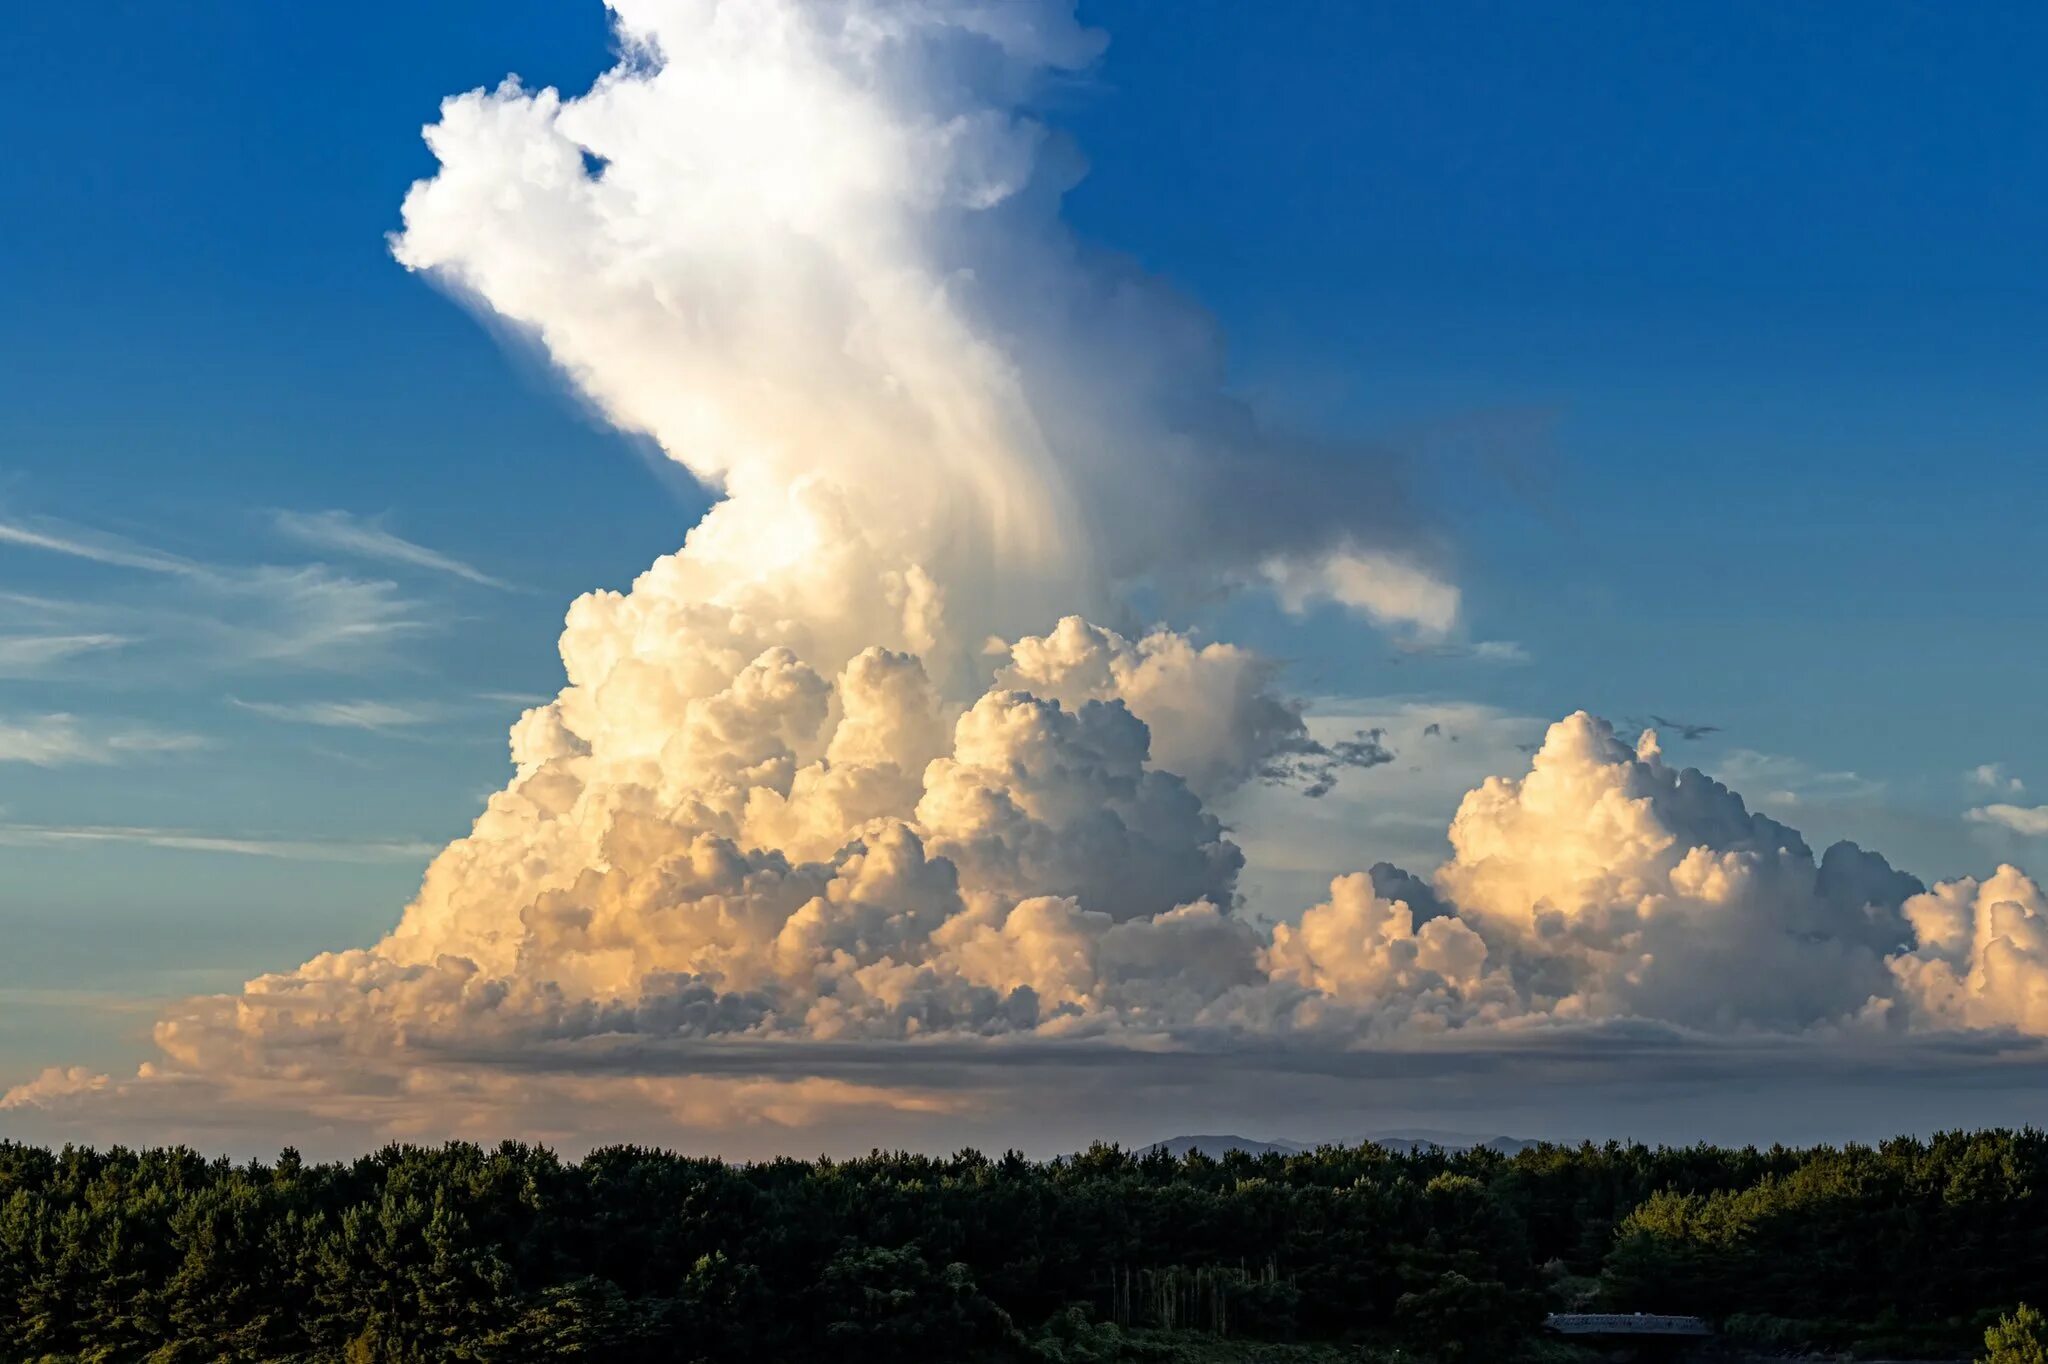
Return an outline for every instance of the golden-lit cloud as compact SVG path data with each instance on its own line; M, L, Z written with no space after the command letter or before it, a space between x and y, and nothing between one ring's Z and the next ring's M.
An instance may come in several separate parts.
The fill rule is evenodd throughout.
M1264 928L1242 911L1243 853L1224 815L1261 785L1323 793L1354 772L1399 770L1387 724L1317 735L1269 659L1180 629L1129 625L1139 594L1269 593L1285 611L1334 602L1416 648L1453 647L1461 598L1391 465L1313 461L1226 396L1214 330L1165 286L1076 242L1057 216L1073 155L1023 111L1034 80L1090 63L1102 44L1059 4L613 0L623 59L581 97L508 84L451 98L426 134L440 168L407 196L396 258L541 347L575 389L619 428L648 436L723 498L626 592L593 591L570 605L560 643L565 685L512 726L509 777L383 938L169 1008L154 1029L158 1055L133 1080L56 1070L9 1093L0 1106L94 1119L172 1111L203 1123L300 1121L366 1135L728 1133L859 1123L865 1131L1014 1105L1057 1063L1128 1074L1172 1056L1282 1055L1337 1075L1365 1046L1516 1045L1570 1026L1644 1025L1689 1036L1844 1036L1996 1027L2048 1036L2039 889L2018 872L1927 888L1849 844L1822 854L1723 785L1581 712L1552 725L1522 772L1492 770L1461 800L1433 875L1375 866L1369 828L1314 874L1328 892ZM494 584L487 574L344 518L290 524L299 538ZM405 722L381 709L259 706L273 718L373 728ZM1455 743L1442 726L1503 720L1448 711L1403 713L1400 744ZM308 640L334 646L364 613L307 611ZM65 549L172 573L116 546Z

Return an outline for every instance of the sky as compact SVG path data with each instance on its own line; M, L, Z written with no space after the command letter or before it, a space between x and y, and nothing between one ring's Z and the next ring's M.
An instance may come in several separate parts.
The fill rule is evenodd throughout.
M145 1134L191 1120L166 1093L231 1093L249 1114L198 1139L254 1143L323 1123L344 1144L366 1131L333 1118L335 1098L266 1089L281 1063L196 1004L345 948L422 973L437 954L549 989L646 1010L654 981L683 970L721 1000L852 989L627 930L573 963L530 950L495 966L490 913L543 937L510 867L624 872L623 833L571 853L529 829L420 886L496 793L553 761L610 766L607 830L651 789L677 838L709 836L677 811L715 782L700 711L624 683L546 721L519 718L562 688L564 649L603 676L624 650L678 675L709 666L671 640L816 509L791 489L853 488L849 605L794 578L773 587L837 726L851 685L833 680L868 642L921 655L949 724L1005 664L1077 611L1133 648L1154 624L1271 660L1271 676L1211 658L1174 684L1237 689L1244 746L1214 753L1175 735L1191 705L1130 671L1088 695L1147 727L1220 824L1158 833L1169 802L1123 812L1174 885L1176 837L1210 859L1163 903L1127 920L1148 892L1033 863L964 876L959 917L995 913L977 895L1008 896L990 941L1024 942L1027 892L1077 897L1075 912L1149 924L1180 902L1259 928L1259 988L1289 982L1355 1012L1311 1025L1228 973L1181 1013L1161 995L1079 987L1023 1032L1145 1033L1144 1047L1312 1055L1278 1099L1238 1075L1235 1114L1181 1092L1161 1112L1208 1123L1291 1105L1310 1138L1428 1118L1559 1136L1576 1121L1649 1130L1643 1111L1545 1107L1545 1065L1698 1076L1676 1123L1770 1137L1815 1074L1877 1074L1795 1135L1867 1135L1929 1122L1895 1097L1901 1072L1978 1121L2040 1120L2026 1088L1999 1088L1972 1061L2036 1032L2048 985L1990 964L1999 864L2040 865L2048 742L2032 720L2048 660L2037 607L2048 572L2030 550L2047 477L2043 15L2020 5L1050 5L1012 31L970 17L875 76L872 106L833 85L866 49L815 67L739 34L687 68L685 0L631 0L628 27L660 34L681 87L663 121L625 107L589 111L584 171L633 195L620 206L544 180L540 135L451 128L438 154L420 137L445 98L516 74L573 98L620 62L606 10L592 3L34 7L0 18L17 137L0 168L0 1132ZM859 1043L876 1057L634 1063L605 1042L654 1025L577 1028L537 1004L584 1103L745 1150L1001 1133L1032 1091L957 1037L907 1063L849 1003L850 1021L754 1022L731 1048ZM1980 901L1964 985L1931 984L1919 968L1948 952L1933 903L1894 894L1852 986L1842 968L1769 956L1799 894L1659 947L1637 881L1697 888L1680 855L1768 855L1686 821L1706 817L1675 774L1698 766L1819 854L1851 838L1931 886ZM1545 750L1651 802L1669 836L1618 834L1565 894L1531 864L1505 884L1476 850L1535 836L1527 796L1474 808L1485 778L1521 779L1549 726L1580 709L1607 719L1603 740L1573 729ZM1331 878L1391 862L1433 883L1402 893L1439 967L1310 961L1311 906L1380 923ZM478 1126L531 1122L533 1033L453 1031ZM582 593L626 590L717 504L733 531L678 569L662 605L594 609L558 643ZM1693 982L1758 972L1769 998L1691 1006L1644 1001L1647 953ZM1568 971L1532 905L1631 902L1620 937L1572 949ZM622 1077L644 1098L656 1071L808 1099L697 1096L633 1107L590 1076ZM1141 1137L1146 1114L1062 1111L1042 1139ZM964 926L921 965L1002 994ZM912 826L933 857L965 816L928 777ZM920 1005L925 1029L990 1038L984 1006ZM1845 1037L1876 995L1914 1041ZM913 414L882 404L858 365L884 352ZM1007 663L1076 719L1085 687ZM952 140L896 145L916 119L966 111ZM872 1107L869 1070L938 1069ZM746 749L748 780L822 758ZM1601 1022L1594 1040L1541 1040L1531 1020ZM1179 947L1144 947L1184 985L1204 969ZM795 862L835 852L807 830L775 835ZM869 930L830 950L907 962ZM291 1026L357 1015L321 995ZM915 621L925 570L945 627ZM428 1131L397 1103L376 1134ZM519 720L528 762L515 772L504 735Z

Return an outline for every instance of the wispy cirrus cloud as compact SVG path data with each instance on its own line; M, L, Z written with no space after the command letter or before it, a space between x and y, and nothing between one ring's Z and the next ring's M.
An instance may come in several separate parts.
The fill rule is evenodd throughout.
M209 571L204 565L185 557L156 550L119 536L45 519L31 520L0 518L0 544L48 552L91 562L159 574L202 575Z
M235 609L208 622L214 633L246 659L313 666L352 666L379 652L396 638L424 633L428 626L417 605L389 581L355 578L318 564L289 567L259 566L222 585L220 598Z
M155 645L199 650L208 665L267 664L315 668L350 668L379 657L396 640L428 629L423 607L388 580L358 577L319 563L292 565L228 565L205 562L62 521L0 517L0 547L9 546L147 574L160 584L122 596L106 592L87 602L20 593L0 594L0 629L14 617L19 633L0 634L0 676L115 647Z
M310 547L375 561L427 570L500 590L509 590L511 585L463 560L399 536L374 519L361 518L344 511L332 510L310 513L279 511L274 514L274 526L283 534Z
M443 713L440 707L424 703L400 703L372 700L285 702L250 701L230 696L229 703L240 709L277 721L329 728L380 732L424 725L439 719Z
M1745 791L1754 802L1786 807L1813 804L1858 804L1877 800L1886 791L1884 782L1850 771L1821 769L1794 757L1740 748L1725 755L1713 768L1712 775L1729 785Z
M64 634L0 634L0 678L19 679L39 676L75 658L122 648L133 641L130 636L105 632Z
M0 847L73 847L96 844L132 845L166 850L286 860L353 863L406 862L424 858L438 850L438 845L412 840L325 840L227 834L155 827L0 823Z
M37 716L11 719L0 717L0 762L51 768L78 765L109 765L144 757L189 752L206 747L209 742L200 736L141 727L108 728L62 712Z

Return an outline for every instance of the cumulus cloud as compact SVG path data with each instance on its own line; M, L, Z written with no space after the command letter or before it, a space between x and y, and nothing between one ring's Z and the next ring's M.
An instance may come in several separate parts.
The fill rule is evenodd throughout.
M2048 836L2048 806L2027 807L2006 803L1995 803L1969 810L1965 817L1973 822L2001 828L2010 832L2030 837Z
M2038 1036L2048 1034L2048 902L2039 885L2013 866L2002 866L1987 880L1968 878L1940 885L1905 902L1904 913L1916 932L1917 948L1890 961L1905 1001L1916 1017L1937 1025L2009 1029Z
M1327 601L1358 610L1383 623L1413 623L1427 639L1445 634L1459 615L1458 589L1414 565L1381 554L1347 547L1315 558L1275 557L1262 566L1283 606L1298 614L1317 601ZM1473 647L1472 654L1494 661L1514 661L1517 646L1491 644Z
M806 554L822 518L857 525L885 569L915 566L946 591L960 640L1014 636L1071 610L1099 617L1120 582L1253 576L1269 563L1293 597L1328 596L1380 618L1439 630L1456 616L1456 591L1437 575L1393 461L1361 449L1345 460L1265 425L1224 393L1222 349L1206 318L1160 283L1077 241L1058 219L1060 195L1081 171L1075 154L1018 106L1043 74L1086 67L1104 44L1059 4L1021 4L1000 24L982 4L818 6L701 0L620 0L612 6L628 61L578 98L507 85L450 99L427 136L442 169L407 196L397 256L498 317L530 331L583 394L620 427L644 433L728 498L691 537L699 564L741 548L755 577Z
M1313 796L1327 793L1341 768L1373 766L1393 760L1381 730L1358 730L1349 738L1323 742L1309 735L1303 704L1278 695L1276 665L1247 650L1220 642L1199 646L1184 635L1159 628L1134 641L1070 615L1046 636L1028 636L999 651L1009 662L997 675L999 682L1075 707L1089 700L1122 701L1149 729L1156 764L1184 777L1192 788L1207 799L1220 798L1251 779L1300 784Z
M48 1067L33 1079L0 1091L0 1111L33 1107L41 1108L106 1089L110 1082L108 1077L84 1067Z
M1332 1076L1371 1068L1359 1048L1519 1046L1581 1028L1627 1037L1880 1036L1994 1026L2048 1034L2036 997L2038 893L2016 873L1929 888L1850 844L1822 854L1721 783L1582 712L1556 723L1521 762L1528 722L1485 710L1400 702L1380 718L1311 713L1258 654L1169 627L1131 628L1131 601L1262 590L1291 612L1335 602L1420 648L1455 647L1460 596L1385 459L1330 460L1229 399L1213 329L1162 285L1077 243L1057 217L1078 161L1024 110L1034 81L1090 63L1102 44L1058 4L613 0L623 60L581 97L507 84L450 99L427 135L440 169L407 196L397 259L531 338L606 418L648 437L723 496L684 541L622 592L591 592L570 606L560 641L564 686L525 710L509 734L510 776L464 836L440 851L390 934L168 1009L153 1058L132 1081L62 1073L21 1090L40 1111L293 1113L392 1134L558 1127L570 1111L709 1129L956 1112L998 1062L1130 1072L1165 1057L1256 1056ZM1244 849L1223 814L1284 790L1297 808L1339 809L1422 745L1456 808L1431 875L1384 862L1370 817L1314 848L1313 889L1275 913L1247 912ZM306 568L262 580L307 649L346 649L413 623L392 592ZM429 552L330 517L295 532L420 568ZM1740 753L1728 761L1786 793L1830 779ZM395 724L376 711L262 704L276 719Z
M1980 789L2004 795L2023 795L2026 789L2024 782L2006 770L2002 763L1990 763L1977 766L1966 775L1970 783Z
M1803 1027L1853 1014L1885 988L1884 950L1906 940L1896 903L1847 901L1831 892L1831 878L1864 870L1837 859L1818 863L1796 831L1747 809L1740 796L1696 770L1666 765L1653 732L1629 749L1606 725L1582 713L1553 726L1524 778L1492 778L1466 797L1450 828L1454 856L1436 875L1437 888L1460 912L1514 948L1533 1004L1570 1017L1647 1016L1687 1025Z

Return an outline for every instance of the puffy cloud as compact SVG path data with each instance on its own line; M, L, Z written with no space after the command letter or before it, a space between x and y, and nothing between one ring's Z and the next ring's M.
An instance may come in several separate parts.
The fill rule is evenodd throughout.
M1428 638L1442 636L1456 622L1461 596L1456 588L1422 567L1375 552L1346 547L1315 557L1280 556L1267 560L1262 567L1285 608L1298 614L1317 601L1329 601L1361 611L1376 620L1388 623L1412 623ZM1512 661L1514 647L1489 644L1475 647L1475 652L1498 661Z
M1971 877L1943 883L1907 901L1903 911L1915 931L1916 949L1891 958L1890 965L1916 1021L1925 1025L2011 1029L2035 1035L2048 1035L2048 900L2037 883L2009 864L1981 882Z
M2048 836L2048 806L2027 807L2006 803L1994 803L1969 810L1965 817L1972 822L1988 825L2029 837Z
M1334 459L1262 424L1224 394L1220 345L1200 314L1128 265L1093 255L1060 226L1057 200L1078 169L1058 139L1020 112L1034 80L1090 62L1101 44L1059 4L614 0L623 60L579 98L507 85L450 99L426 135L441 168L407 197L397 257L531 338L609 421L646 434L723 498L626 592L592 591L569 607L560 643L565 685L511 728L512 774L465 835L441 851L389 935L167 1010L155 1033L160 1059L118 1084L68 1072L18 1089L14 1106L283 1112L393 1135L686 1122L698 1129L951 1112L974 1082L932 1078L1016 1056L1130 1075L1136 1058L1269 1054L1336 1076L1371 1045L1623 1025L1719 1035L1916 1026L2048 1029L2031 1002L2037 894L2001 872L1994 896L1920 884L1846 844L1823 856L1722 784L1581 713L1553 725L1522 776L1489 775L1458 804L1443 864L1427 879L1381 861L1372 816L1317 850L1313 887L1261 929L1239 900L1245 857L1221 816L1261 783L1319 791L1391 781L1389 735L1463 784L1501 769L1527 731L1497 712L1410 704L1382 723L1316 730L1265 659L1167 629L1120 634L1128 602L1261 584L1290 611L1335 601L1428 647L1452 647L1460 602L1386 459ZM416 626L391 588L303 568L220 581L292 615L268 648L320 655ZM0 525L0 540L181 579L218 574L136 547ZM300 525L333 546L464 577L467 566L349 521Z
M1895 898L1904 884L1851 851L1835 855L1826 880L1797 832L1747 808L1738 795L1700 772L1665 765L1652 733L1630 750L1605 723L1582 713L1553 725L1525 778L1492 778L1466 797L1450 829L1454 855L1436 874L1437 889L1465 916L1517 954L1517 976L1537 1006L1567 1016L1631 1015L1697 1026L1801 1027L1853 1014L1886 988L1882 950L1904 940Z
M1382 1016L1374 1022L1437 1028L1515 1013L1512 988L1499 970L1489 971L1489 945L1467 922L1449 915L1427 918L1418 925L1415 911L1403 900L1383 898L1372 875L1357 872L1332 881L1329 899L1305 912L1296 926L1276 925L1263 962L1274 979L1292 982L1336 1004Z
M506 85L449 99L426 136L441 168L407 196L397 258L533 336L581 392L619 427L643 433L729 498L692 537L694 558L749 577L804 556L815 544L787 503L806 485L828 482L886 569L919 569L947 592L963 640L1036 628L1065 611L1107 608L1110 585L1138 579L1244 579L1270 563L1289 598L1329 597L1385 621L1441 631L1456 617L1457 592L1433 573L1395 462L1367 450L1332 452L1264 425L1225 393L1222 347L1201 312L1122 260L1083 247L1059 221L1059 198L1081 169L1070 149L1020 109L1035 81L1090 64L1104 44L1060 3L1006 5L1000 24L975 0L822 7L793 0L614 0L624 62L578 98Z
M1233 911L1236 851L1184 781L1149 764L1146 728L1120 699L1067 705L997 683L943 731L931 683L910 655L866 651L819 694L816 673L773 651L742 663L732 678L674 711L685 744L626 748L640 783L593 781L610 759L604 743L568 742L523 719L520 774L465 839L441 854L400 928L373 948L336 953L168 1011L155 1032L161 1058L129 1082L78 1074L32 1082L9 1102L49 1113L100 1114L191 1102L338 1116L358 1105L382 1135L534 1123L538 1096L575 1091L606 1106L588 1130L672 1110L711 1132L830 1120L884 1127L906 1114L960 1113L966 1098L859 1082L865 1047L950 1042L977 1104L1013 1102L990 1068L1049 1046L1108 1046L1142 1069L1164 1053L1342 1052L1457 1036L1511 1048L1532 1029L1672 1024L1693 1035L2001 1028L2048 1035L2041 892L2016 870L1927 890L1873 853L1839 843L1817 862L1794 830L1748 811L1738 795L1696 771L1671 769L1648 734L1632 749L1583 713L1554 724L1522 777L1493 777L1468 794L1451 827L1452 855L1429 881L1386 863L1335 877L1325 900L1264 931ZM804 858L732 833L763 826L756 794L789 803L807 772L820 782L846 772L887 772L878 806L830 854ZM732 738L732 717L817 754L796 769ZM660 794L665 763L743 795ZM436 1124L425 1110L445 1083L464 1095ZM799 1102L785 1084L815 1080L831 1103ZM816 842L822 825L795 821L793 840ZM942 746L913 780L906 763Z
M1035 893L1068 896L1120 918L1162 911L1200 899L1229 898L1242 856L1179 776L1146 766L1148 732L1121 702L1087 701L1075 712L1022 691L987 693L958 723L953 754L931 764L916 817L974 888L1019 897Z
M1204 799L1218 799L1254 777L1277 782L1299 782L1314 795L1326 793L1341 767L1369 766L1393 760L1378 731L1361 731L1352 738L1327 744L1310 737L1301 705L1276 694L1276 665L1247 650L1221 642L1198 646L1185 635L1157 628L1135 641L1071 615L1045 636L1027 636L1008 648L1009 666L997 674L999 682L1075 707L1089 700L1122 701L1149 729L1154 762L1184 778Z
M109 1077L85 1067L48 1067L34 1078L0 1092L0 1111L51 1107L76 1098L106 1090L111 1082Z
M2008 772L2002 763L1980 764L1967 774L1969 782L1980 789L2006 795L2023 795L2026 788L2022 780Z

